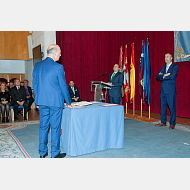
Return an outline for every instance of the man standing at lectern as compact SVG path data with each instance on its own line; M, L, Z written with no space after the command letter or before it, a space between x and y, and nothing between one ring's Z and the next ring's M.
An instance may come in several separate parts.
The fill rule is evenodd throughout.
M176 79L178 71L178 65L172 63L173 55L170 53L166 53L165 55L165 59L166 65L162 66L161 70L160 71L157 75L156 78L160 80L161 80L161 92L160 96L161 102L161 123L155 125L158 126L166 126L167 116L166 118L167 110L167 106L168 104L171 113L170 120L170 125L169 129L173 129L175 128L176 112Z
M117 62L115 65L114 63L113 70L115 72L110 73L109 79L108 83L114 85L109 90L108 92L110 103L116 104L120 104L121 102L121 95L122 97L121 88L123 84L124 78L124 77L123 73L119 72L120 68L119 64Z
M61 55L61 51L59 46L53 44L48 47L47 54L47 58L43 61L36 63L33 70L33 87L36 105L39 107L40 116L39 139L39 148L40 158L45 158L48 154L48 149L47 145L48 139L48 130L50 124L51 130L51 158L62 158L66 156L66 153L60 153L60 145L61 125L62 113L64 106L64 98L68 105L72 105L69 107L75 108L71 103L70 96L68 91L68 87L66 83L63 66L55 62L59 60Z

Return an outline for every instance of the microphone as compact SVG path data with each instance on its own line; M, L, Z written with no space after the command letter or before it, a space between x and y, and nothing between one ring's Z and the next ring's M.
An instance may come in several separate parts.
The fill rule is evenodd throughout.
M93 80L93 81L104 73L103 71L102 73L98 74Z
M106 71L102 80L103 81L104 80L106 75L107 75L107 71Z

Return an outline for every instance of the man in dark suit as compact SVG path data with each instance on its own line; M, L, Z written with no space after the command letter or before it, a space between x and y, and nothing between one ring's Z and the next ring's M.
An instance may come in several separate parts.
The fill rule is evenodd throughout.
M28 86L28 80L25 79L23 82L24 82L24 86L26 91L26 100L29 100L28 106L28 110L31 110L31 106L34 101L34 98L32 96L32 91L30 86Z
M158 126L166 126L167 116L166 118L167 110L167 106L168 104L171 113L170 120L170 125L169 129L174 129L176 124L175 122L176 118L176 79L178 71L178 65L172 63L173 55L170 53L166 53L165 55L165 59L166 65L162 66L161 70L160 71L157 75L156 78L159 80L161 80L161 93L160 97L161 101L161 123L155 125Z
M18 111L18 107L20 106L24 106L24 120L27 120L26 116L28 109L28 105L26 99L26 92L24 87L22 86L20 86L20 81L19 79L15 79L14 84L15 82L15 86L11 88L10 92L11 96L11 99L13 103L14 109L14 121L18 121L17 115Z
M121 88L124 81L124 77L123 73L119 72L120 68L119 64L115 63L117 64L114 64L113 69L114 72L110 73L109 79L108 83L113 85L114 86L110 88L108 92L110 103L116 104L120 104L121 102L121 97L122 95Z
M50 124L51 130L51 158L62 158L66 156L66 153L60 153L60 143L61 127L62 113L64 106L64 98L69 107L74 108L74 106L71 102L68 90L68 87L66 83L63 65L55 62L59 60L61 55L61 51L59 46L53 44L48 47L47 54L47 58L44 60L35 64L33 71L33 87L35 102L40 113L39 141L39 148L40 158L45 158L48 154L48 149L47 145L48 139L48 130Z
M76 87L74 86L74 82L75 81L71 80L69 82L69 87L68 88L70 96L72 102L78 102L82 101L80 98L80 96L79 92L78 87Z

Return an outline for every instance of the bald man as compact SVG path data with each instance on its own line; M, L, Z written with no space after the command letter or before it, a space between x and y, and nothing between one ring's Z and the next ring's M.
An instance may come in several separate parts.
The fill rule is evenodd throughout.
M60 143L61 125L62 113L64 106L64 98L69 107L74 108L74 106L71 102L70 96L68 91L68 87L66 83L63 66L55 62L59 60L61 55L61 51L58 45L53 44L48 47L47 54L47 58L44 60L35 64L33 71L33 88L35 99L35 103L39 109L40 115L39 139L39 150L40 158L45 158L48 154L48 149L47 145L48 139L48 129L50 124L51 130L51 158L62 158L66 156L66 153L60 153Z

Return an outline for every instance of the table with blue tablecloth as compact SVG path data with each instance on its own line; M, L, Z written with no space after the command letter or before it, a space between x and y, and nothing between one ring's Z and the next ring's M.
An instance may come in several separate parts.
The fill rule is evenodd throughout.
M124 107L120 105L106 107L100 106L108 104L101 102L86 106L83 108L75 108L77 109L66 108L63 110L62 119L62 132L60 140L60 145L69 156L76 156L84 154L92 153L97 151L101 151L112 148L123 148L124 144Z

